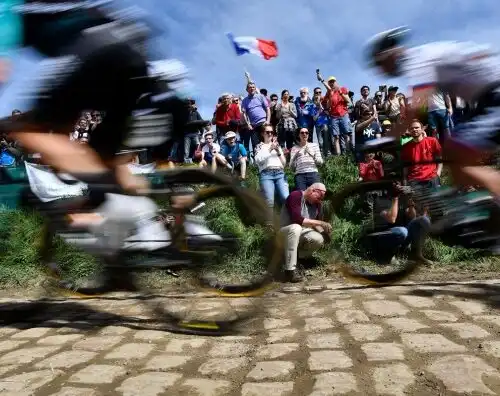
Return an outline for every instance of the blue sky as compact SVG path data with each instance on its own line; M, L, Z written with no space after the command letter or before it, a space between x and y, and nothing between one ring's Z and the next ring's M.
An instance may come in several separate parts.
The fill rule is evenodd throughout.
M258 86L267 88L270 93L277 93L286 88L295 96L303 85L311 90L318 84L315 78L315 69L320 68L324 76L335 75L340 83L359 95L359 89L364 83L372 87L372 94L381 83L396 84L405 92L406 80L388 80L367 69L362 62L362 44L374 33L403 24L409 25L413 30L412 43L417 45L436 40L466 40L494 44L500 41L500 8L497 0L384 0L380 1L352 0L341 2L318 0L303 1L299 0L141 0L141 6L152 12L155 21L166 28L166 35L152 44L159 52L180 59L188 66L197 89L199 109L203 117L210 118L218 96L225 91L243 94L245 89L244 68L248 69ZM246 35L275 40L280 50L279 58L267 61L252 55L236 56L225 35L230 30L235 36ZM36 72L35 57L23 55L16 60L16 74L22 78L7 89L0 104L0 115L8 114L13 107L26 107L13 99L16 91L25 79Z

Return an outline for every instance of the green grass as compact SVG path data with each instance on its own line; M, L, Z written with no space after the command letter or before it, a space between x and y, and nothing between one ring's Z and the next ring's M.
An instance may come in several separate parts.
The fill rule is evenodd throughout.
M0 285L7 287L29 288L37 284L44 275L39 265L39 249L41 238L41 219L36 214L18 210L2 210L0 214ZM261 270L260 262L256 252L265 236L265 231L258 227L245 227L238 219L238 208L230 199L216 199L207 203L203 211L210 228L217 232L229 232L240 236L242 240L241 249L231 254L224 263L220 263L210 270L227 278L242 279ZM331 263L340 260L361 261L357 240L360 233L360 225L336 217L333 221L333 230L332 241L323 249L314 253L321 265L313 272L319 276L331 274ZM457 247L448 247L437 241L431 240L425 245L425 256L436 262L440 269L486 271L500 268L499 260L479 257L478 252ZM58 241L56 247L56 260L70 278L78 278L91 274L98 264L92 257ZM357 173L357 166L348 157L330 157L321 169L322 179L330 190L337 191L346 184L356 181ZM258 176L255 168L249 168L248 187L254 189L258 189ZM151 282L158 284L164 277L161 272L156 271L145 277ZM293 187L293 175L287 170L288 183ZM170 283L182 283L182 280L167 277Z

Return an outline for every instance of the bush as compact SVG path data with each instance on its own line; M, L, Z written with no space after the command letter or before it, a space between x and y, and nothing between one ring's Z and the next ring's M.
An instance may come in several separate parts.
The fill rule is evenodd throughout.
M0 284L7 286L17 286L28 287L37 283L43 274L40 266L39 249L42 235L41 220L37 214L19 210L5 210L0 213ZM216 232L229 232L242 236L243 248L229 260L230 264L223 265L218 271L243 275L254 272L258 264L255 258L255 251L264 237L262 229L243 227L238 218L238 209L230 200L218 199L207 203L204 213L209 226ZM336 217L333 221L333 233L331 242L323 249L315 254L318 260L324 265L340 260L361 260L357 241L360 231L360 225ZM330 157L321 168L322 179L329 190L337 191L347 184L357 180L357 166L348 156ZM71 278L80 277L90 274L96 266L96 261L88 255L78 251L59 240L56 244L56 260ZM477 256L477 252L455 247L448 247L432 239L425 246L425 256L443 265L459 263L469 263ZM249 167L248 188L258 189L258 175L255 168ZM288 184L293 187L293 174L287 169Z

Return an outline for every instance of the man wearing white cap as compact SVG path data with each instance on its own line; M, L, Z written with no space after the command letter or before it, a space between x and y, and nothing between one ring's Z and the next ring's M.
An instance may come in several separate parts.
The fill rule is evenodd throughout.
M232 165L235 170L239 168L241 181L243 182L246 178L246 174L247 152L244 145L236 142L236 133L232 131L228 131L224 137L224 142L221 148L221 153L226 161L228 161L229 166L228 167Z

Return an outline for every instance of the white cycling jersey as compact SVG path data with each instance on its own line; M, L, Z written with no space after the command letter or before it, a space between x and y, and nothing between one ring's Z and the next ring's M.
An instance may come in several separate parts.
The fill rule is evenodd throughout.
M464 42L442 41L407 49L406 58L403 64L403 73L409 78L412 91L412 101L416 103L421 99L426 104L426 98L437 89L447 92L451 95L460 97L467 101L473 101L496 85L500 84L500 54L489 47L471 42ZM421 94L427 96L420 98Z

